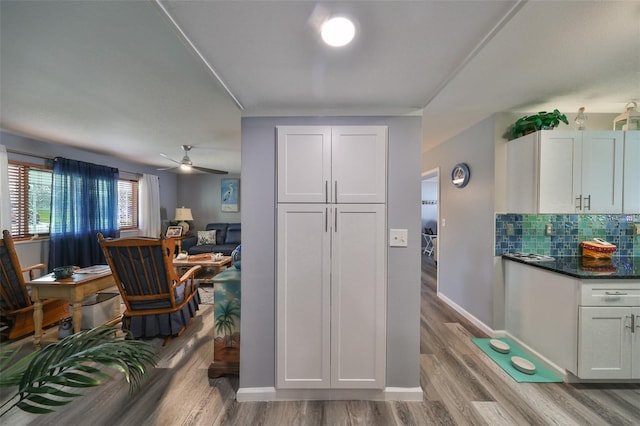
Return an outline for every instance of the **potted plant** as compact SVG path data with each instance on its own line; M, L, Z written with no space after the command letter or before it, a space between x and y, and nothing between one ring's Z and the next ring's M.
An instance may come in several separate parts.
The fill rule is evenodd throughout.
M510 139L515 139L524 135L540 130L547 130L552 129L558 126L561 121L569 125L567 117L556 109L552 112L547 112L543 111L533 115L523 117L517 120L512 126L509 133L510 135Z
M53 412L55 407L67 404L82 394L71 392L75 388L84 388L100 385L102 380L110 378L98 365L121 371L130 385L130 393L138 388L149 367L157 365L157 356L152 346L147 342L116 336L117 328L102 326L69 336L40 350L35 351L16 361L19 350L0 349L0 388L18 386L16 393L0 406L0 417L15 407L27 412L38 414Z

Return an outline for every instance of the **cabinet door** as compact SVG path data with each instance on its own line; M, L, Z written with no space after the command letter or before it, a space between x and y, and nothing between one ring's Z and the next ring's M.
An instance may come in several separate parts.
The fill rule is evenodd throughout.
M385 384L386 343L386 217L385 206L380 204L333 205L332 236L332 321L331 325L332 337L331 375L333 388L383 388Z
M542 131L540 135L540 160L539 171L540 175L539 190L539 213L576 213L576 199L579 195L581 190L581 146L582 132L562 131Z
M622 213L623 156L624 146L624 135L622 131L584 131L582 135L582 175L581 190L583 213Z
M624 155L623 204L623 213L640 214L640 167L637 166L640 164L640 131L628 131L624 133Z
M331 128L324 126L278 126L277 133L277 201L281 203L299 202L304 203L326 203L330 199L331 169Z
M386 186L387 178L386 174L387 144L387 128L383 126L343 126L332 128L332 186L333 196L331 202L338 203L386 203Z
M578 377L585 379L627 379L631 377L632 334L630 329L632 321L631 316L631 309L626 307L579 307L579 332Z
M330 388L330 232L328 220L328 205L278 204L277 209L278 222L277 235L277 338L277 387L282 388Z

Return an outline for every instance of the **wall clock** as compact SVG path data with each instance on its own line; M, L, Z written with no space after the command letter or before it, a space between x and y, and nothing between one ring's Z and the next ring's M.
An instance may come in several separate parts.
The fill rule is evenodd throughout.
M461 188L465 187L468 183L470 179L470 171L468 165L465 163L460 163L455 165L452 171L451 176L452 181L453 185L457 187L457 188Z

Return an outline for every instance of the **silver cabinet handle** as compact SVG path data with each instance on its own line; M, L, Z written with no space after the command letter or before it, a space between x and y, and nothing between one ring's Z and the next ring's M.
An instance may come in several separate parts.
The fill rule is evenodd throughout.
M615 296L622 295L627 295L627 293L625 292L616 291L614 292L609 291L605 291L605 295L617 295Z
M325 203L328 203L328 180L325 180Z
M337 232L338 228L337 213L337 206L334 210L334 232Z
M338 203L337 197L338 193L338 186L337 179L334 183L334 193L335 203Z
M583 197L580 196L576 197L576 199L577 204L575 206L576 209L578 210L582 210L582 198Z
M585 202L584 209L590 211L591 205L591 195L587 195L589 196L585 197ZM587 203L587 199L588 201L588 206Z

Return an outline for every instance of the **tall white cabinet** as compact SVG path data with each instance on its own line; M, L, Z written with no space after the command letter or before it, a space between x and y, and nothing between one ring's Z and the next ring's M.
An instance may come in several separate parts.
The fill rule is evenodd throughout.
M278 127L277 156L278 182L277 227L277 355L276 382L279 389L379 389L385 386L386 344L386 178L387 128L379 126L328 127L310 126Z

